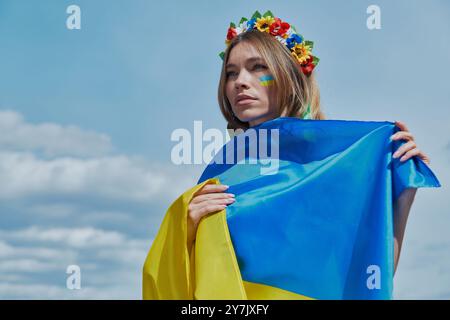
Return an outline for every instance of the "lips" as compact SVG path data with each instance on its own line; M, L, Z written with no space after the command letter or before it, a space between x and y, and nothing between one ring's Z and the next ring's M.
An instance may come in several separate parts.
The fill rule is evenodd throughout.
M236 97L235 102L235 104L238 104L240 101L245 100L255 100L257 99L253 97L248 95L240 94Z

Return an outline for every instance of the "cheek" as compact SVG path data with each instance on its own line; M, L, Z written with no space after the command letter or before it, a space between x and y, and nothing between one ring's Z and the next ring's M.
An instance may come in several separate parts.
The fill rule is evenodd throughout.
M274 86L269 89L269 94L268 92L269 99L271 103L275 103L277 95L277 91L275 87Z
M232 84L229 82L228 82L225 87L225 92L227 97L230 102L233 101L233 92L232 88L233 88Z

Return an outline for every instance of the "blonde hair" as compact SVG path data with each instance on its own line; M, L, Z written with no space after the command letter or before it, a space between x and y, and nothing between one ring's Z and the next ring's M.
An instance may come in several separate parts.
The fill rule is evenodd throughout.
M286 110L286 116L291 117L301 117L306 112L308 104L310 104L311 119L325 119L325 116L321 110L320 101L320 92L314 76L314 71L308 76L301 72L298 62L292 57L288 49L269 34L256 30L252 30L240 34L233 39L224 54L222 67L218 89L218 98L220 109L228 124L227 129L241 129L246 130L249 126L247 122L243 122L234 116L230 103L226 95L226 82L227 80L225 67L228 61L229 55L234 46L241 42L245 42L253 46L260 54L266 63L270 72L274 78L277 92L278 117Z

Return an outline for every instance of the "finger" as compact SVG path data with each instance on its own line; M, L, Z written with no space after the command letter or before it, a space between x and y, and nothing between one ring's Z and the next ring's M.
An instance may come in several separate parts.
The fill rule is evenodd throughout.
M217 199L227 199L232 198L236 195L229 193L207 193L209 194L204 194L198 195L193 198L191 202L192 203L196 204L197 203L203 203L201 202Z
M198 223L202 217L210 213L214 212L218 212L226 208L228 206L224 204L218 204L216 205L210 205L202 207L196 208L190 210L189 214L192 219Z
M207 205L194 205L190 213L191 216L196 217L197 220L201 219L204 216L210 213L220 211L226 208L228 204L220 203L210 203Z
M235 202L235 199L233 198L224 198L220 199L214 199L197 203L191 203L188 207L192 210L196 210L200 209L209 205L228 205Z
M397 150L393 155L394 158L397 158L401 156L406 152L414 148L416 148L416 145L414 141L410 141L404 144L400 147Z
M402 162L407 160L414 156L416 156L420 154L422 152L417 148L413 148L415 149L410 150L407 152L406 152L404 156L400 158L400 162L401 160Z
M428 165L430 164L430 160L428 156L421 151L421 150L417 148L412 150L411 150L407 153L399 160L404 161L405 161L414 156L415 156L419 157L422 161Z
M404 122L399 121L395 121L395 125L398 127L403 131L409 131L409 130Z
M211 193L216 192L224 192L227 188L228 190L229 186L220 184L207 184L199 190L195 195Z
M209 214L219 212L223 210L228 206L224 205L209 205L207 206L206 206L201 209L200 210L200 217L203 217Z
M410 140L414 141L414 137L413 137L412 133L404 131L399 131L391 136L391 140L402 140L402 139L406 140Z

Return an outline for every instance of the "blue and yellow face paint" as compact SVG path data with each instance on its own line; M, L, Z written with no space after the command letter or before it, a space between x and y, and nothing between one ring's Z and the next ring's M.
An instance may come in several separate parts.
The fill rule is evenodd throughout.
M272 75L264 75L259 78L261 86L269 86L273 85L275 80Z

